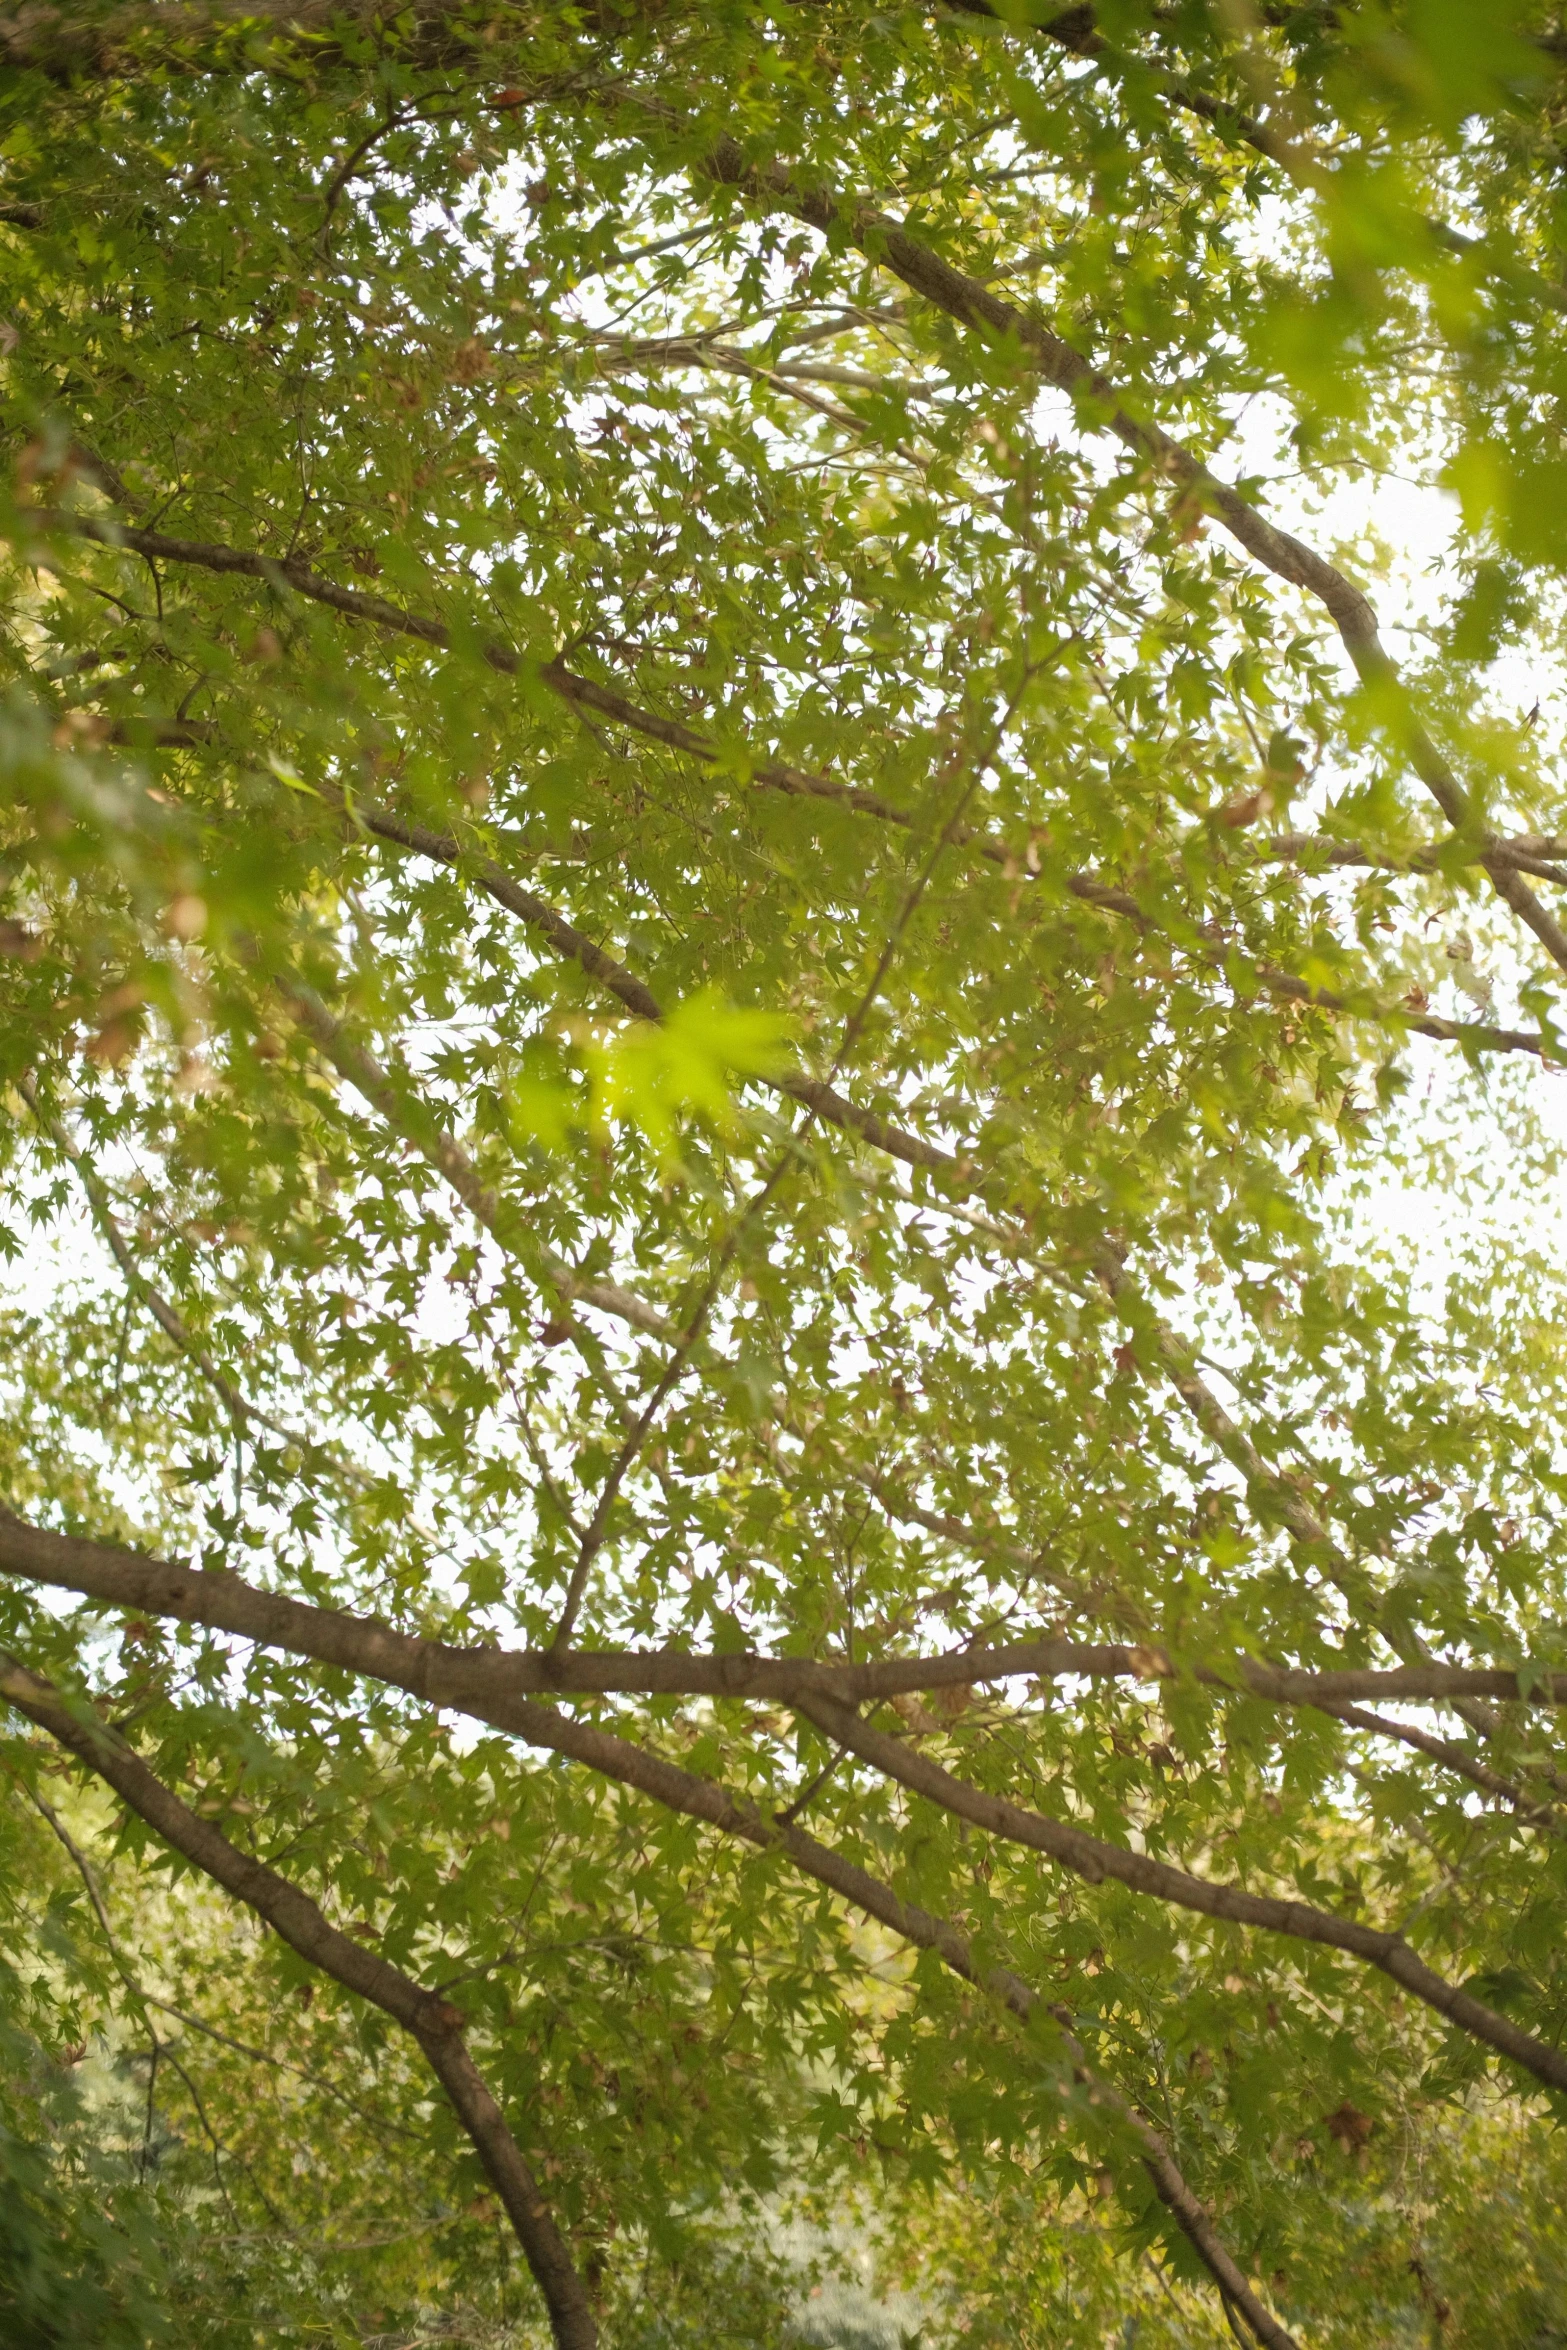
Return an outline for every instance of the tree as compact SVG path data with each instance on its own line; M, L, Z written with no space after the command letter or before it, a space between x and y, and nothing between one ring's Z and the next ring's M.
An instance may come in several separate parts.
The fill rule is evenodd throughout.
M1564 1910L1563 1272L1541 1208L1560 1181L1562 718L1567 37L1527 4L809 8L127 2L5 19L6 661L4 1581L9 2212L0 2288L27 2340L741 2342L812 2337L808 2279L868 2246L934 2343L1534 2343L1563 2339ZM1441 564L1414 586L1373 529L1398 477L1453 516Z

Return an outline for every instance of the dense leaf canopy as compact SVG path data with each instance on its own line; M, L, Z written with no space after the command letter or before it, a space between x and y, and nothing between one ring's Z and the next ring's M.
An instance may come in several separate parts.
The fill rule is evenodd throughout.
M887 7L639 0L127 4L0 17L0 342L4 348L0 1682L0 2331L19 2344L845 2344L1495 2346L1567 2343L1567 1585L1562 1140L1567 559L1567 36L1523 0Z

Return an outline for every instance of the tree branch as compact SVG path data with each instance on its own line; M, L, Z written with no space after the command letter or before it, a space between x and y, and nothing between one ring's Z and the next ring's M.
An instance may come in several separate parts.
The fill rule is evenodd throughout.
M354 815L372 835L471 875L485 893L540 931L558 957L575 961L641 1019L662 1020L664 1011L647 987L533 892L518 886L495 861L467 849L456 840L376 806L361 803ZM1565 1057L1546 1036L1471 1022L1458 1022L1360 1001L1314 986L1274 966L1257 965L1257 978L1264 991L1277 997L1482 1050L1522 1051L1550 1063ZM1144 933L1157 933L1160 926L1142 914L1133 900L1085 875L1069 876L1069 887L1086 901L1133 920ZM993 862L1011 857L1000 845L960 824L951 829L952 843L971 845ZM883 806L860 811L908 826L910 819ZM1375 861L1357 851L1355 862Z
M845 1707L814 1693L794 1699L794 1706L834 1741L847 1746L875 1769L953 1815L1041 1853L1091 1885L1109 1878L1135 1891L1188 1911L1340 1950L1368 1961L1464 2032L1496 2049L1550 2088L1567 2091L1567 2053L1544 2043L1430 1969L1401 1938L1309 1906L1202 1879L1154 1857L1106 1842L1073 1825L1027 1810L956 1777L923 1753L881 1731Z
M461 2012L331 1925L314 1901L295 1885L239 1849L184 1804L125 1743L16 1660L0 1651L0 1696L106 1782L170 1846L201 1872L252 1908L306 1961L390 2015L413 2036L444 2089L505 2209L547 2306L557 2350L595 2350L599 2334L587 2293L530 2170L465 2045Z
M939 255L868 200L802 185L781 165L758 169L735 143L722 140L707 159L707 175L770 208L786 210L825 236L844 238L967 331L1015 353L1030 371L1072 398L1080 417L1100 425L1222 523L1233 538L1271 574L1315 597L1330 617L1362 682L1405 694L1398 668L1380 640L1375 611L1364 593L1330 562L1267 519L1161 426L1130 411L1116 385L1070 344ZM1397 740L1414 771L1456 831L1471 836L1476 828L1467 793L1424 725L1409 711L1397 730ZM1543 908L1514 866L1494 857L1483 834L1479 861L1499 894L1534 933L1561 969L1567 972L1567 931Z
M336 2101L375 2130L423 2142L420 2134L374 2113L327 2079L300 2065L243 2042L147 1989L131 1970L114 1932L95 1869L56 1811L15 1766L6 1765L11 1777L44 1819L81 1878L112 1961L131 1996L144 2011L151 2007L179 2022L189 2030L270 2069L287 2072ZM143 2020L156 2049L175 2061L169 2045L159 2042L150 2019ZM181 2077L189 2081L181 2066Z
M741 1651L459 1648L341 1610L329 1610L255 1587L229 1571L195 1571L143 1552L31 1525L0 1506L0 1572L144 1614L205 1626L401 1686L433 1705L468 1710L526 1695L676 1695L787 1702L815 1691L842 1705L1017 1679L1117 1679L1145 1685L1186 1678L1219 1692L1295 1706L1340 1707L1359 1701L1448 1704L1469 1696L1546 1706L1567 1705L1567 1672L1424 1664L1317 1672L1284 1669L1248 1660L1230 1672L1180 1664L1161 1647L1046 1639L857 1663Z
M889 1927L912 1945L934 1951L952 1971L978 1986L1026 2024L1041 2005L1055 2021L1082 2079L1091 2081L1098 2102L1109 2105L1121 2126L1135 2141L1155 2187L1221 2289L1236 2299L1265 2342L1280 2350L1297 2350L1292 2338L1258 2300L1220 2240L1209 2213L1181 2175L1160 2132L1110 2082L1092 2072L1067 2007L1042 2001L1039 1994L1009 1970L979 1968L968 1939L947 1921L900 1899L889 1887L796 1827L787 1812L770 1821L752 1807L736 1805L714 1784L669 1766L624 1741L599 1735L600 1767L617 1758L623 1767L612 1774L657 1795L664 1805L696 1816L767 1849L779 1848L795 1867ZM98 1892L82 1855L76 1855L96 1904ZM0 1692L16 1699L0 1665ZM630 1774L624 1766L632 1757L644 1767Z
M1331 196L1338 172L1300 144L1242 108L1201 91L1142 56L1134 59L1138 82L1204 122L1229 145L1240 143L1279 166L1296 187ZM944 0L953 13L980 17L1051 40L1071 54L1118 72L1126 62L1097 27L1092 3L1070 6L1046 23L1021 25L1013 13L986 0ZM1429 216L1418 216L1418 225L1440 250L1467 255L1481 253L1495 277L1555 309L1567 312L1567 290L1511 258L1495 256L1482 243ZM1541 41L1542 54L1558 54Z
M405 1092L366 1050L359 1046L315 994L297 981L274 976L273 984L300 1025L338 1069L395 1131L409 1139L482 1224L509 1252L515 1254L515 1221L507 1213L505 1203L483 1183L469 1157L411 1093ZM593 1306L651 1336L672 1340L677 1335L666 1317L633 1293L614 1284L584 1280L562 1261L544 1254L538 1261L542 1277L566 1300Z
M406 612L382 599L329 580L300 561L274 559L208 542L189 541L56 509L41 518L101 545L126 547L158 560L284 584L298 594L370 624L445 649L451 642L448 626L433 616ZM646 709L556 660L534 666L499 641L483 646L484 660L500 674L517 675L529 668L564 701L706 765L720 761L720 749L697 731ZM1313 1006L1482 1050L1520 1051L1552 1062L1561 1057L1549 1037L1473 1022L1453 1022L1313 988L1293 974L1259 963L1255 975L1262 990ZM782 1081L778 1089L911 1165L951 1165L940 1153L888 1122L817 1086L811 1099L804 1078ZM788 795L825 800L909 831L916 820L879 795L779 762L761 762L751 768L752 782ZM367 829L450 865L464 861L460 845L382 809L361 811ZM1160 929L1129 894L1088 873L1065 875L1064 888L1081 901L1131 921L1146 933ZM522 890L488 860L481 861L477 877L490 894L541 929L547 926L529 906L570 931L533 893ZM1023 870L1008 844L961 823L951 840L1007 871ZM1509 843L1493 848L1489 836L1475 848L1475 861L1510 871L1520 860ZM508 885L514 896L501 897L495 881ZM577 948L556 947L582 961Z
M1192 1912L1344 1951L1378 1967L1462 2030L1498 2050L1550 2087L1567 2089L1567 2054L1547 2046L1425 1966L1403 1939L1311 1907L1208 1881L972 1787L908 1746L865 1723L807 1664L787 1691L774 1682L769 1689L873 1768L962 1819L1037 1850L1091 1884L1109 1877L1142 1894ZM115 1578L148 1611L205 1622L402 1687L429 1703L452 1706L535 1744L571 1755L598 1770L627 1743L515 1692L495 1671L497 1654L475 1674L475 1652L455 1652L463 1690L454 1689L453 1652L381 1625L257 1591L229 1574L203 1575L117 1551L95 1560L99 1546L41 1532L0 1513L0 1567L44 1581L60 1581L61 1547L70 1545L69 1587L81 1589L83 1568L104 1584ZM727 1826L742 1816L728 1796L714 1788L706 1815ZM657 1795L660 1774L675 1768L647 1756L644 1790Z
M1563 1832L1561 1820L1553 1809L1533 1802L1520 1788L1454 1743L1437 1737L1417 1726L1401 1723L1352 1704L1313 1700L1321 1710L1353 1727L1420 1752L1511 1807L1519 1816L1533 1826L1559 1836Z
M287 1444L324 1457L341 1476L354 1483L372 1484L369 1474L305 1432L291 1428L250 1402L217 1366L167 1297L142 1271L109 1204L108 1191L64 1127L43 1108L32 1076L25 1072L13 1080L43 1130L66 1157L81 1184L93 1215L132 1293L142 1301L179 1352L188 1358L237 1424L261 1426Z
M1145 1326L1157 1364L1204 1434L1244 1476L1252 1504L1264 1518L1278 1523L1323 1559L1338 1587L1358 1605L1366 1596L1366 1579L1340 1551L1319 1514L1293 1481L1268 1464L1247 1432L1228 1413L1198 1369L1189 1343L1152 1311L1107 1236L1101 1240L1091 1270L1105 1291ZM355 1044L308 991L293 991L310 1025L341 1068L442 1171L479 1217L509 1246L494 1220L497 1206L464 1155L421 1109L418 1118L397 1120L400 1096L379 1066ZM626 1293L600 1285L599 1301L628 1320L653 1311ZM989 1196L971 1164L942 1157L958 1188ZM812 1087L832 1105L820 1113L830 1117L844 1105L831 1087ZM1390 1644L1407 1658L1415 1638L1389 1636ZM675 1331L663 1320L655 1334L674 1341ZM1468 1696L1456 1699L1461 1711L1477 1702ZM1477 1714L1465 1716L1489 1735Z

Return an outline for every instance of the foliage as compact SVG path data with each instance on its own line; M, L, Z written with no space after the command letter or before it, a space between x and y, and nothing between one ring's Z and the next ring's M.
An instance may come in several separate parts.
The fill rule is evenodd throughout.
M188 2344L888 2341L1548 2345L1567 2339L1567 2069L1563 1282L1559 1248L1567 358L1567 39L1526 0L797 7L117 3L10 17L0 126L5 482L0 955L4 1753L0 2304L10 2339ZM441 2067L460 2040L505 2116L499 2153ZM567 2284L528 2235L528 2194L565 2243Z

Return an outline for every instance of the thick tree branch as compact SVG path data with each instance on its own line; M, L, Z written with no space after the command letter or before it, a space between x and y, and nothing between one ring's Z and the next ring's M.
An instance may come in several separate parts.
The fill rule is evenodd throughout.
M982 1989L1026 2023L1042 2005L1056 2023L1078 2070L1135 2143L1156 2189L1221 2289L1239 2303L1263 2340L1278 2350L1297 2350L1292 2338L1259 2301L1217 2235L1211 2216L1177 2169L1165 2140L1148 2119L1107 2080L1091 2073L1069 2009L1045 2001L1013 1972L979 1967L969 1942L951 1923L901 1899L887 1886L780 1815L772 1819L719 1787L611 1734L568 1721L550 1709L529 1706L518 1732L531 1743L565 1752L672 1809L761 1847L782 1852L795 1867L917 1946L934 1951L953 1971ZM67 1744L57 1706L46 1721L35 1708L48 1687L5 1658L0 1661L0 1693ZM155 1819L118 1781L110 1780L158 1831L211 1875L217 1872L165 1829L166 1810ZM248 1870L254 1865L191 1814L183 1815ZM108 1743L108 1732L87 1732L65 1714L76 1739ZM413 2001L429 2002L433 1996L400 1977ZM367 1958L360 1945L338 1936L353 1960ZM388 2005L361 1980L347 1986ZM164 1804L184 1808L159 1787ZM107 1777L96 1756L82 1756ZM312 1949L301 1951L315 1963L324 1963ZM372 1958L368 1967L394 1974ZM277 1929L301 1948L285 1925ZM314 1912L327 1936L334 1931Z
M1364 1699L1385 1704L1449 1704L1468 1696L1546 1706L1567 1705L1567 1672L1422 1663L1386 1669L1292 1670L1249 1661L1229 1672L1179 1664L1161 1647L1047 1639L858 1663L742 1652L462 1648L397 1630L378 1619L325 1609L253 1586L230 1572L194 1571L143 1552L31 1525L0 1506L0 1573L80 1594L131 1611L205 1626L402 1686L429 1703L464 1710L522 1695L680 1695L787 1702L815 1691L844 1705L1018 1679L1114 1679L1144 1686L1187 1677L1212 1690L1294 1706L1349 1707Z
M1145 1896L1216 1919L1343 1951L1376 1966L1453 2024L1522 2066L1549 2087L1567 2089L1567 2055L1541 2042L1428 1968L1401 1938L1299 1903L1214 1883L973 1787L902 1741L875 1730L806 1669L787 1693L787 1703L876 1770L954 1815L1040 1852L1091 1884L1110 1878ZM60 1546L71 1545L70 1588L82 1588L81 1567L105 1584L126 1560L141 1580L121 1579L147 1612L184 1616L341 1666L408 1691L429 1703L450 1705L535 1744L563 1752L599 1770L606 1756L624 1762L624 1741L505 1687L488 1667L488 1687L460 1696L452 1692L448 1651L386 1627L264 1594L225 1574L204 1576L122 1552L95 1559L99 1546L47 1535L0 1514L0 1565L38 1580L60 1581ZM744 1814L716 1787L703 1815L732 1828ZM649 1756L636 1783L657 1796L662 1774L685 1775ZM197 1598L193 1584L215 1587ZM23 1562L42 1561L45 1573Z
M1440 872L1458 855L1463 861L1479 861L1480 848L1464 842L1443 841L1404 858L1354 842L1342 842L1319 832L1296 832L1262 836L1255 844L1255 853L1262 862L1318 861L1327 866L1423 873ZM1567 838L1543 835L1492 836L1484 846L1487 857L1552 881L1567 884L1567 869L1560 861L1567 857Z
M315 1902L297 1886L231 1844L216 1827L190 1810L119 1737L67 1702L52 1685L0 1651L0 1696L106 1782L169 1845L200 1871L255 1911L306 1961L390 2015L412 2035L445 2090L510 2220L547 2306L557 2350L594 2350L599 2336L588 2295L528 2166L466 2048L460 2011L330 1924Z
M797 1830L775 1831L772 1838L797 1869L827 1886L915 1946L935 1952L951 1971L982 1989L1026 2024L1042 2007L1055 2023L1079 2073L1100 2103L1108 2103L1122 2128L1134 2139L1158 2196L1172 2213L1221 2291L1240 2307L1259 2340L1274 2350L1298 2350L1293 2337L1258 2298L1218 2235L1212 2217L1175 2165L1167 2142L1142 2111L1101 2075L1091 2071L1069 2008L1047 2000L1009 1969L980 1967L969 1939L948 1921L900 1898L894 1890L838 1853Z
M1296 1901L1288 1901L1200 1878L1149 1855L1108 1843L1075 1826L1026 1809L956 1777L926 1755L866 1722L851 1710L814 1694L794 1701L796 1709L878 1771L956 1817L1035 1850L1092 1885L1109 1878L1134 1891L1191 1912L1344 1951L1374 1965L1462 2031L1497 2050L1550 2088L1567 2091L1567 2053L1543 2042L1430 1969L1402 1938Z

